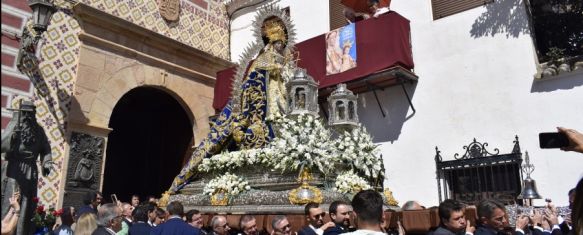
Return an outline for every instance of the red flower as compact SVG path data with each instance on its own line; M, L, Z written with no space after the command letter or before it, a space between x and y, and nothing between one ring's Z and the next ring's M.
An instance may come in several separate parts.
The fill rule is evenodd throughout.
M62 208L60 209L55 211L54 210L52 214L56 217L61 215L62 213L63 215L63 209Z
M37 213L42 214L44 213L44 206L43 205L39 205L36 209Z
M39 202L39 198L37 197L33 197L32 200L34 203L38 203Z

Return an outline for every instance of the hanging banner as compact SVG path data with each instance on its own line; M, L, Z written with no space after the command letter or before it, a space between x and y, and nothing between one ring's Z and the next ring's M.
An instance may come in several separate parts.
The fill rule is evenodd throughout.
M356 45L355 24L352 23L341 28L339 28L329 32L325 35L326 43L326 75L337 74L356 67L357 63L356 50Z

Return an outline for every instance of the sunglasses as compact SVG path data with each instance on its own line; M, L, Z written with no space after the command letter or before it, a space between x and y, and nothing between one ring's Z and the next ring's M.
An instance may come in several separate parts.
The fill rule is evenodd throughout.
M326 212L323 212L314 216L316 218L324 218L326 214Z
M286 224L286 225L279 229L277 230L283 231L281 232L286 231L290 229L291 229L291 225L290 224Z

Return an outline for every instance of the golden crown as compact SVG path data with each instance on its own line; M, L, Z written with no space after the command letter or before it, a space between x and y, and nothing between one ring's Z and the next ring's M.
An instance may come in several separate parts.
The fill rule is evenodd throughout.
M280 40L285 43L287 42L287 39L284 27L279 21L275 20L269 20L271 21L266 21L264 24L264 31L265 35L269 40L269 42L274 42Z

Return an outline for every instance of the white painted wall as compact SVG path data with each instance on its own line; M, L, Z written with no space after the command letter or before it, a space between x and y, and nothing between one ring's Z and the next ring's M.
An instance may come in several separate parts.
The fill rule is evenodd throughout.
M454 152L463 154L462 146L469 144L475 136L479 142L488 142L491 150L498 147L503 154L512 151L514 135L518 135L523 152L527 150L536 169L531 177L536 180L539 193L554 200L559 205L568 205L567 191L575 186L579 178L583 176L583 154L569 153L558 150L543 150L538 147L538 133L555 131L556 126L571 127L583 132L583 73L572 77L535 83L533 76L536 71L536 57L531 37L526 29L516 34L511 29L518 28L527 29L525 9L518 0L495 1L491 6L477 8L434 21L432 17L430 1L393 0L391 8L411 20L413 55L416 73L419 77L418 85L409 88L417 113L406 120L412 112L400 87L395 87L379 92L383 107L389 114L383 119L372 93L361 95L360 119L373 134L376 142L381 143L388 177L385 182L398 201L417 200L429 206L438 204L438 199L434 157L438 145L445 160L452 160ZM492 26L487 23L472 30L474 22L480 17L493 11L499 12L513 7L516 12L513 16L518 22L498 17L492 22L500 22ZM494 34L472 36L472 32L487 31L493 27L501 31ZM543 205L545 200L535 200L535 205ZM512 27L505 27L511 22Z
M279 0L273 1L269 0L265 2L275 2L281 8L290 7L290 16L296 27L296 42L300 42L319 35L329 31L329 4L328 0ZM241 10L232 17L231 30L231 61L237 62L240 56L247 45L255 40L253 36L251 23L255 17L255 10L258 7L251 7L247 9ZM260 4L259 7L265 4Z
M452 160L454 152L463 154L463 146L469 144L474 137L480 142L488 142L490 149L499 148L502 154L512 151L514 136L518 134L523 152L527 150L536 169L532 176L536 180L539 193L554 200L557 205L568 205L567 193L583 175L583 154L553 150L543 150L538 147L538 132L555 131L556 126L571 127L583 132L583 75L540 82L535 82L533 76L536 71L536 57L531 37L528 31L524 6L520 0L509 0L499 1L434 21L432 17L430 1L393 0L391 8L410 20L415 72L419 77L419 82L407 88L412 97L417 113L411 116L412 111L400 86L377 92L387 116L383 118L372 92L361 94L359 111L360 119L381 145L387 172L386 184L392 191L396 199L403 203L408 200L418 200L426 206L438 205L438 198L434 160L435 146L439 146L445 160ZM328 1L282 0L279 4L284 7L289 5L300 41L319 35L329 30ZM237 60L244 47L252 40L250 23L255 13L247 13L235 17L232 24L231 49L233 61ZM475 21L493 12L498 16L479 27L473 27ZM513 9L514 14L506 15L504 9ZM536 200L535 205L542 205L544 200Z

